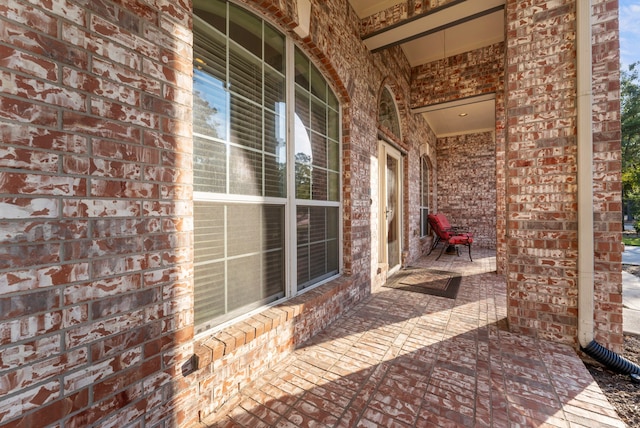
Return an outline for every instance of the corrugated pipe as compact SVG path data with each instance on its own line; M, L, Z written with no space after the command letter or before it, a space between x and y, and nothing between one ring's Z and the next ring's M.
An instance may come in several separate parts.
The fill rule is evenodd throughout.
M597 361L617 372L632 375L633 381L638 381L640 374L640 367L594 341L594 248L593 207L593 162L592 107L592 65L591 0L576 0L577 42L577 152L578 171L577 175L578 191L578 338L582 351Z

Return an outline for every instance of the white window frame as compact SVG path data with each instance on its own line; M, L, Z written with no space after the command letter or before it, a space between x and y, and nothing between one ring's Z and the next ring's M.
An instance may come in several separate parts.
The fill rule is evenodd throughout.
M267 308L281 303L291 298L311 290L340 276L343 271L343 236L342 147L342 106L338 101L338 138L339 168L338 191L339 199L335 201L326 200L296 199L295 164L295 89L295 54L296 45L293 39L264 17L256 14L248 9L244 9L279 30L284 35L285 43L285 94L287 130L286 135L287 182L286 186L287 194L286 198L242 195L236 194L193 191L193 200L226 204L248 203L261 205L270 204L284 206L284 258L284 292L285 296L272 302L249 311L241 315L217 324L210 320L196 326L196 337L207 335L247 318ZM297 276L297 248L296 215L298 206L310 206L335 207L338 211L338 272L303 289L298 291ZM330 87L329 78L323 77L331 92L336 93ZM207 136L194 132L194 137L211 138ZM311 58L299 47L300 50L311 63ZM226 1L239 7L244 7L234 2ZM230 36L226 35L227 44ZM227 190L230 182L226 182ZM226 127L231 126L228 121Z

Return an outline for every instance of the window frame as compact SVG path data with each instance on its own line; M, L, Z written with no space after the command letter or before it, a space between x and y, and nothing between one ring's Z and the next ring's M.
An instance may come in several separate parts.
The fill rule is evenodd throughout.
M432 233L426 217L430 212L431 180L431 169L428 158L425 154L420 157L420 199L419 203L420 217L420 237L423 238L428 236ZM426 190L425 187L425 168L426 170ZM426 206L424 203L426 200Z
M342 170L343 166L342 141L342 106L332 87L329 79L324 76L313 60L293 39L265 17L257 14L233 2L223 0L226 8L226 16L227 28L224 37L226 45L226 79L224 83L226 96L231 97L229 90L229 46L232 42L229 32L229 15L230 5L241 8L259 19L262 23L263 28L268 25L280 33L284 39L285 120L286 126L285 138L286 164L285 184L286 197L266 196L263 170L262 195L246 195L230 193L230 186L227 181L225 193L193 191L193 202L214 202L223 206L239 204L252 204L260 206L273 205L282 205L284 210L284 296L275 300L261 303L254 300L255 308L250 308L246 312L218 322L218 317L195 324L196 336L217 331L270 307L311 290L340 276L343 271L343 211ZM320 200L296 198L295 137L296 92L295 55L297 49L319 73L337 108L332 110L337 116L337 140L332 140L337 143L338 160L337 183L337 200ZM313 283L299 290L297 280L297 250L298 246L296 216L299 207L331 207L337 209L337 271L325 274L313 279ZM207 31L218 30L208 22L197 15L194 9L194 16L208 26ZM264 155L264 136L266 132L266 124L263 119L261 134ZM194 140L198 138L215 139L193 131ZM331 107L325 93L325 116ZM226 128L230 126L230 110L226 117ZM231 141L229 132L224 140L228 146ZM331 186L327 174L327 196ZM266 64L263 57L262 71L264 77ZM328 142L329 138L326 127L323 136ZM309 90L311 107L314 95ZM264 113L265 103L264 97L261 106ZM262 44L266 42L262 31ZM227 172L227 179L232 172ZM228 285L225 279L225 290ZM194 235L196 234L194 220ZM325 225L324 235L327 229Z

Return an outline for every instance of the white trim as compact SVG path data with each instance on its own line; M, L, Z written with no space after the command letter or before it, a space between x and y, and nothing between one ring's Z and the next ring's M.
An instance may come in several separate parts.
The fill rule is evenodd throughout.
M479 102L488 101L496 99L496 93L490 93L477 96L468 97L452 101L439 103L421 107L413 108L411 110L412 113L422 113L441 110L472 104L478 103Z

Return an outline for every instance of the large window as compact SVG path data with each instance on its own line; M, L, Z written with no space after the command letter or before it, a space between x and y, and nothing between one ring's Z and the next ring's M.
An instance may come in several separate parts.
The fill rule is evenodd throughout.
M269 303L288 296L337 274L339 270L340 155L340 119L337 99L316 67L281 33L268 23L240 7L222 0L194 0L194 44L193 109L194 149L195 320L198 331L213 327Z
M427 236L430 233L428 221L430 192L429 169L428 157L424 156L421 158L420 169L421 178L420 183L420 215L421 233L421 237Z

